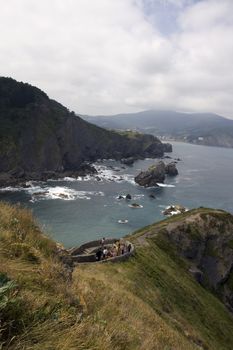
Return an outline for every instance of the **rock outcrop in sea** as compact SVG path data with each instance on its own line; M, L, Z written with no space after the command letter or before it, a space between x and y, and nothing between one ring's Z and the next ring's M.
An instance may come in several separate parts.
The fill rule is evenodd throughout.
M148 170L140 172L135 178L135 182L141 186L146 187L150 187L157 186L157 183L163 183L165 178L165 165L163 161L160 161L156 163L156 164L149 167Z
M176 167L176 163L174 162L170 162L172 163L168 163L165 167L165 173L169 176L174 176L178 175L178 171Z
M141 186L146 187L151 187L158 186L157 183L163 183L167 174L169 176L174 176L178 175L178 171L174 162L172 162L166 165L163 161L158 161L158 162L151 166L146 171L142 171L134 178L135 182Z
M123 158L121 159L121 163L127 165L133 165L135 159L133 157L129 157L127 158Z

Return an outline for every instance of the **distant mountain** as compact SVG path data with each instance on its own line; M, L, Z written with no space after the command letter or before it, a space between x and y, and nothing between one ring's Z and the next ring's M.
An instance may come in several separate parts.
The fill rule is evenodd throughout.
M113 129L131 129L151 133L166 139L174 139L204 145L226 147L233 148L233 120L230 120L215 114L207 113L186 113L167 111L150 110L141 112L128 114L121 114L109 116L84 116L83 118L102 127Z
M43 173L48 172L53 172L76 171L80 169L84 161L94 161L99 158L114 158L118 159L132 156L136 158L150 156L154 157L162 155L166 147L155 136L129 133L122 133L109 131L87 122L57 102L49 98L44 92L33 86L8 78L0 77L0 176L0 184L10 182L14 178L31 179L40 179Z

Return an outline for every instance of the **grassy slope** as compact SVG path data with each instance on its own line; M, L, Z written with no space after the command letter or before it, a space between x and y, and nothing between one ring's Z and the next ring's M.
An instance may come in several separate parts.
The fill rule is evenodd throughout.
M2 338L11 342L7 349L86 349L117 350L130 349L134 350L167 349L231 349L233 342L233 318L221 303L207 291L196 283L186 272L184 262L174 255L170 247L163 245L154 237L139 241L144 232L160 230L167 221L149 227L130 237L137 245L136 255L126 262L115 264L81 265L74 270L72 283L69 279L69 275L57 260L55 244L41 234L27 211L0 204L0 256L1 270L16 282L17 286L8 296L8 306L4 309L0 300L0 314L5 317L6 329L11 330L9 335L5 330L2 334ZM22 246L26 244L28 248L15 248L15 243ZM9 327L11 320L15 319L14 323ZM10 301L15 302L12 309Z

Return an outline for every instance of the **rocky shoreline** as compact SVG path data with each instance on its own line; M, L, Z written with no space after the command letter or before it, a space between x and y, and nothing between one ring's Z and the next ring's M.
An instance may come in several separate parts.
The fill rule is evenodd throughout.
M87 162L83 162L78 168L77 170L73 170L43 171L25 171L23 168L19 167L13 170L6 172L0 172L0 188L5 187L12 186L16 186L27 187L27 181L41 181L56 180L67 177L74 178L80 177L84 177L90 175L98 175L98 171L91 163ZM144 159L150 155L152 159L156 157L155 156L152 151L152 154L148 153L144 156L140 155L132 157L117 159L113 160L118 160L124 165L128 166L133 165L135 161L140 159ZM162 144L164 148L164 152L172 152L172 145L168 144Z
M57 171L59 172L54 171L32 172L27 172L20 170L16 173L9 172L7 173L4 172L0 173L0 187L15 186L27 187L27 181L40 181L57 180L66 177L74 178L87 176L88 175L96 175L97 171L93 165L87 164L83 164L79 170L73 171Z

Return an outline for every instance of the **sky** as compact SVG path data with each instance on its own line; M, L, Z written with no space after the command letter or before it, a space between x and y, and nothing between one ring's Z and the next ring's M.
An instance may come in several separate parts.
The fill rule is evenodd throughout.
M233 0L78 0L0 0L0 75L9 77L32 84L43 90L52 98L79 114L104 115L153 109L160 109L190 112L213 112L233 119Z

